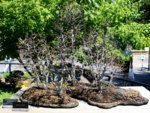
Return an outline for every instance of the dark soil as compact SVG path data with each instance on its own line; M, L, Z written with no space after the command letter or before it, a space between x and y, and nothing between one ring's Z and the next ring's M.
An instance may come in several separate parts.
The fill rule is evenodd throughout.
M78 106L78 102L72 98L68 95L64 93L63 93L59 96L57 92L54 88L50 88L46 89L42 88L33 87L25 91L20 99L23 101L28 101L29 104L37 106L53 107L59 108L63 107L64 108L70 108Z
M68 86L62 91L61 95L58 95L56 89L53 87L51 87L46 90L41 88L33 87L29 89L24 92L21 98L22 101L28 101L29 103L29 104L38 106L55 107L62 107L69 108L78 106L78 102L72 98L80 99L85 101L92 105L94 105L103 108L109 108L114 107L118 105L140 105L147 104L149 100L143 97L138 91L131 89L122 89L118 87L113 87L103 86L102 90L100 93L94 85L86 83L81 83L75 86Z
M7 77L6 76L6 80L5 78L6 82L10 84L12 88L13 87L16 87L17 83L25 78L21 77L25 74L21 71L17 70L13 71L10 73L12 74Z

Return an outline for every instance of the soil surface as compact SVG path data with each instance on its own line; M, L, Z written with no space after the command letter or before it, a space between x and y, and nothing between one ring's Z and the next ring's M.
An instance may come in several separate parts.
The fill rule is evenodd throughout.
M66 108L70 108L78 106L78 102L74 99L72 98L68 95L64 93L60 95L58 95L57 91L53 88L44 89L44 88L33 87L29 89L24 92L23 95L19 98L23 101L27 101L30 105L41 106L47 107L62 108L60 107Z
M37 106L53 107L62 108L60 107L66 108L70 108L78 106L80 104L74 99L79 99L83 100L92 105L97 106L103 108L110 108L114 107L118 105L142 105L147 104L149 100L148 99L143 97L138 91L131 89L124 89L117 87L103 86L101 91L98 91L95 85L90 84L86 83L81 83L74 86L68 86L62 90L62 91L59 95L57 92L55 88L56 87L49 87L48 89L33 87L25 91L23 94L20 98L23 101L28 101L29 103L29 104Z

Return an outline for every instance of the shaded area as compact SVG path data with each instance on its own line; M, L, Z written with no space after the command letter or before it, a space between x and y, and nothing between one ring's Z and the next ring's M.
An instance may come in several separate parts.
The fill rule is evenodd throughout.
M3 83L0 83L0 106L2 104L3 100L3 99L8 98L9 98L19 90L19 88L13 88L9 86L11 85L7 85Z
M134 74L135 80L136 81L150 85L150 72L138 72L140 73L136 73ZM150 87L145 87L149 90L150 90ZM135 85L139 86L136 84L135 84Z
M113 76L113 80L112 81L114 85L119 86L143 86L149 90L150 90L150 72L145 72L139 71L141 72L134 72L134 79L133 80L129 79L128 75L122 76ZM104 80L108 81L108 77L107 79Z
M136 81L148 84L150 85L150 72L146 72L142 73L136 73L134 74L135 80Z

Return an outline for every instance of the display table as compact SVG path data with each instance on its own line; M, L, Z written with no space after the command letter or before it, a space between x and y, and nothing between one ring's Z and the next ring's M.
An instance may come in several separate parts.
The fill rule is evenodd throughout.
M75 108L64 109L62 108L49 108L37 107L29 106L29 110L28 113L150 113L150 101L148 104L140 106L124 106L120 105L116 107L109 109L104 109L93 106L87 104L86 102L82 101L79 100L79 106ZM131 87L121 87L124 88L131 88L139 91L142 95L150 100L150 91L149 91L145 88L140 86L136 87L135 86ZM17 112L10 110L12 109L4 108L0 107L0 113L19 113L17 110Z

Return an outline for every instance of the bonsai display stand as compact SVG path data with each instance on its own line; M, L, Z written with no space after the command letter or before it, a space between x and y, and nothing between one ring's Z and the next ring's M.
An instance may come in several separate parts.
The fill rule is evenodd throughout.
M88 113L150 113L150 102L148 104L140 106L136 106L130 105L132 106L127 105L129 106L124 106L120 105L116 107L110 109L106 109L100 108L93 106L89 105L85 102L80 100L78 100L79 104L80 105L74 108L67 109L63 108L47 108L41 107L29 106L29 110L28 113L42 113L40 112L49 113L60 113L58 112L65 113L85 113L83 112ZM143 96L149 99L150 100L150 91L149 91L145 88L140 86L136 87L135 86L133 87L121 87L127 89L127 88L131 88L136 90L140 92L142 96ZM0 108L0 113L12 113L12 110L10 109L5 109L1 107ZM17 94L12 98L17 98L17 95L19 98L19 94L21 94L22 91L26 89L27 88L22 88L24 89L21 89L20 93L15 93ZM13 111L13 113L19 113L17 112Z

